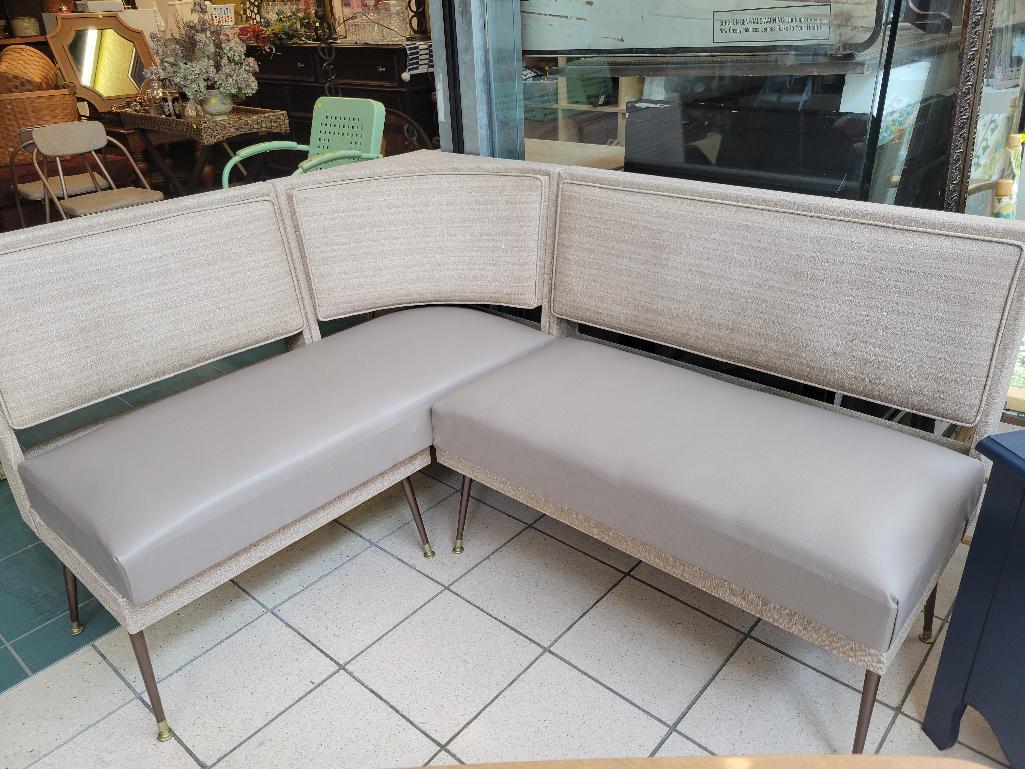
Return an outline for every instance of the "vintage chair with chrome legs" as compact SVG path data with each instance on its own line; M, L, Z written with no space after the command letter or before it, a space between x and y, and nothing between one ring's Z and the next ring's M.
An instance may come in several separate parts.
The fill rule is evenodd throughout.
M45 223L51 222L51 200L42 180L17 182L17 157L24 152L31 156L35 148L33 136L34 127L24 127L19 133L19 144L11 154L10 163L11 178L14 182L14 199L21 227L26 227L26 222L21 201L42 202L44 206ZM110 188L106 178L94 171L86 156L82 158L86 171L81 173L64 174L63 178L49 175L50 157L42 155L43 172L50 187L56 191L59 196L73 197Z
M37 199L40 194L47 204L47 221L49 221L49 202L53 204L63 220L163 200L163 193L152 189L127 150L120 142L108 136L103 125L95 121L78 121L33 127L17 151L30 150L38 181L28 185L19 184L17 198ZM118 187L98 154L110 143L120 149L128 160L142 187ZM86 165L87 173L69 176L64 173L62 157L81 156ZM49 160L54 162L57 172L56 178L49 176ZM95 165L99 175L93 170L90 159ZM20 200L17 208L21 216Z

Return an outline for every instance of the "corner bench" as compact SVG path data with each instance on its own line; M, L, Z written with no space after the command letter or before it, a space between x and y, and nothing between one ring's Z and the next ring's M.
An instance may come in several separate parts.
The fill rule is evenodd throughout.
M924 640L930 640L935 585L980 498L984 470L971 450L995 426L1023 328L1023 226L989 220L617 173L421 152L0 236L0 297L13 320L0 348L0 456L24 519L64 562L72 621L77 622L76 581L82 581L129 631L163 739L170 738L142 630L394 483L402 483L427 556L432 554L407 477L432 457L464 474L454 551L474 546L463 525L472 481L485 483L862 666L867 672L853 750L863 750L876 686L924 606ZM24 456L16 430L245 349L284 338L290 351ZM676 350L836 392L832 405L696 368ZM950 438L842 409L847 395L950 424ZM541 310L540 329L480 310L430 305L500 305ZM322 340L319 323L383 311L387 313ZM629 350L606 340L618 336L636 340Z

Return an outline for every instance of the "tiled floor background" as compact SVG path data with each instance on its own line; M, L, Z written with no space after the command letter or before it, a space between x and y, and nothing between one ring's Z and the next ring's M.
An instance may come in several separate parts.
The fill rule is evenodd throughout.
M492 491L476 486L464 555L452 555L449 546L457 510L456 477L436 466L414 482L438 556L425 561L401 494L393 488L147 631L164 702L177 740L159 745L125 633L93 619L89 645L0 695L0 767L137 767L251 766L376 767L574 756L849 751L858 705L862 671ZM920 727L942 641L933 648L909 639L880 689L868 747L886 753L935 753ZM952 754L992 766L1004 758L983 719L970 712ZM10 643L20 658L66 639L65 621L47 596L40 596L38 618L51 620ZM947 616L967 551L963 546L941 583L938 614Z

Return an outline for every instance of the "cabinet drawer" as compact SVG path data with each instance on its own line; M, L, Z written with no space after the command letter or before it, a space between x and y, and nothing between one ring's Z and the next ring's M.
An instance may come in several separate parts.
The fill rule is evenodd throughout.
M391 84L400 85L399 75L404 68L405 52L401 50L372 50L358 49L352 52L347 51L342 56L340 49L336 55L335 72L340 80Z
M270 78L317 82L317 72L316 49L312 48L308 50L298 49L283 50L270 57L261 56L259 60L260 76Z

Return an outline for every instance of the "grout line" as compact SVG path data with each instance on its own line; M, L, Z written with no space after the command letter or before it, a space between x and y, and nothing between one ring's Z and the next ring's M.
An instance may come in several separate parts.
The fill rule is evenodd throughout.
M879 754L901 714L906 703L929 659L931 654L935 651L937 645L933 644L928 649L916 669L905 691L899 699L889 723L886 728L875 749L874 753ZM945 627L946 620L934 614L934 622L939 619L939 626L934 630L937 642Z
M235 636L248 628L261 618L267 615L267 611L263 611L229 634L189 659L179 666L165 675L157 679L158 684L163 682L206 655Z
M887 725L874 750L870 752L876 754L880 754L881 750L900 715L899 709L895 709L891 716Z
M70 618L70 612L66 608L64 611L43 622L39 625L11 640L12 644L25 638L35 632L42 629L51 624L66 617ZM79 603L79 610L94 603L99 603L95 597L91 597Z
M757 620L752 626L739 640L726 657L684 709L681 714L671 725L668 732L656 745L648 755L652 757L662 748L674 732L678 731L683 720L734 656L748 639L761 620ZM700 746L714 756L716 754L712 751ZM686 734L680 730L680 734L690 739ZM690 740L698 744L695 740Z
M552 539L581 554L586 555L606 565L620 573L628 573L636 567L636 562L627 569L620 568L611 563L568 542L553 534L538 528L535 524L528 524L527 527L544 536ZM640 560L625 553L623 554L637 562ZM596 539L595 541L606 546L611 547Z
M342 520L350 510L333 519L338 524L364 539L369 543L374 544L387 538L414 522L412 520L406 521L378 537L377 540L371 539L369 535L363 534ZM421 509L421 515L422 517L445 501L455 495L455 492L450 492L436 502L425 508Z
M342 668L343 672L353 679L356 683L378 699L392 711L436 746L442 748L442 743L426 731L373 688L352 671L347 668Z
M371 642L347 659L342 665L348 670L348 666L352 664L359 657L416 614L441 595L446 592L443 588L435 593L409 613L382 633Z
M0 562L24 552L42 544L42 541L37 538L35 542L10 553L9 552L6 556L0 557Z
M131 696L97 719L88 724L70 736L32 760L27 766L31 766L36 764L62 747L90 730L112 715L136 700L138 696ZM83 648L90 647L97 651L92 643ZM129 686L129 692L134 692L133 688ZM107 660L100 655L102 659Z
M642 584L671 599L686 606L691 609L741 634L746 634L750 632L758 622L759 618L755 615L750 615L754 621L747 630L731 624L720 618L696 606L677 596L642 579L631 573L630 576ZM732 608L739 608L725 601L722 602ZM690 585L680 580L684 585ZM679 579L667 574L674 579ZM722 600L713 596L717 600ZM742 612L747 610L740 609Z
M454 741L482 714L500 697L507 691L529 670L550 651L552 647L556 644L579 623L581 619L585 616L619 585L627 577L628 573L623 573L607 590L593 602L572 622L546 646L542 648L541 652L519 673L446 741L443 746L447 750Z
M316 578L308 584L272 605L265 604L241 584L238 580L241 574L230 580L237 587L266 609L273 612L305 591L321 582L353 561L371 548L369 544L346 558L326 572Z
M593 675L553 650L548 650L548 653L554 658L562 662L582 675L641 712L661 725L671 729L671 725L664 719L654 714L625 695L619 692Z
M301 702L343 670L340 666L317 683L282 710L276 714L223 754L212 761L208 766L211 767L215 766L252 739L258 734L300 702Z
M10 642L8 642L4 636L0 633L0 646L7 649L15 660L26 674L27 678L34 674L32 671L14 649ZM0 693L7 690L5 689L0 691Z
M752 634L751 640L779 654L784 657L820 674L824 677L856 693L860 696L862 694L862 690L856 686L820 669L809 663L783 650L776 647ZM894 707L882 702L877 695L875 703L889 709L894 709Z
M243 587L232 580L236 587L248 596L255 602L264 609L264 614L260 616L271 616L278 620L283 625L291 630L338 667L342 668L342 663L335 658L284 619L277 614L274 610L269 608Z
M710 755L715 755L712 751L703 744L675 729L673 733L678 735L687 741L693 744L706 753Z
M133 694L133 699L140 699L145 707L152 712L152 709L149 703L142 699L141 693L130 681L99 648L95 642L88 645L95 651L114 673L126 686Z
M123 705L120 709L127 707L134 701L138 701L151 715L155 715L152 706L143 698L141 694L128 679L101 650L94 642L89 644L93 649L135 696ZM173 738L201 768L206 767L203 762L172 728Z

